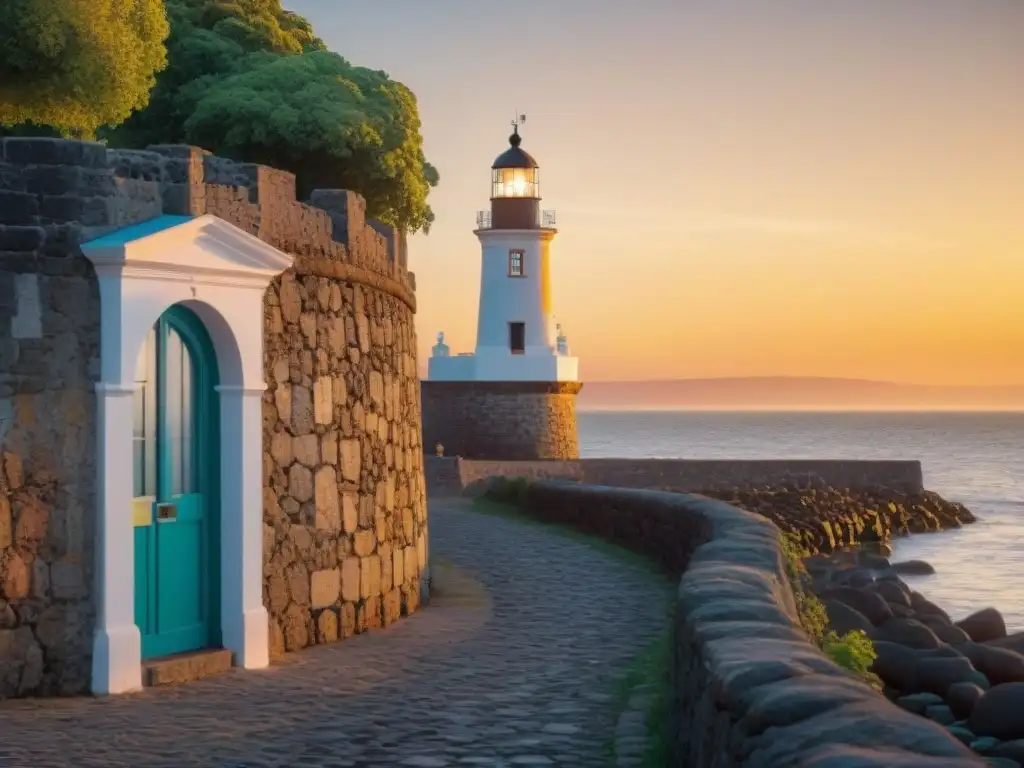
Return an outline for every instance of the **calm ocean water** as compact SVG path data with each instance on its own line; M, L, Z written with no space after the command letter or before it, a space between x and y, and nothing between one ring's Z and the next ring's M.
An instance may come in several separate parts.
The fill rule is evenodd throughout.
M967 506L980 521L956 531L913 536L895 541L893 559L924 559L938 571L933 577L907 577L907 581L958 619L979 608L992 605L1002 611L1011 630L1024 630L1024 413L804 413L636 412L581 412L578 419L583 457L742 459L788 458L799 459L916 459L922 462L926 487Z

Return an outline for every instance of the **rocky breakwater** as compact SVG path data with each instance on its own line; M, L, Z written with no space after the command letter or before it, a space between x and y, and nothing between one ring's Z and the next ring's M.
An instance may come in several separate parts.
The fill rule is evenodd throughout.
M808 557L805 562L813 591L825 606L830 627L839 635L859 629L871 639L876 655L870 669L882 681L884 694L905 710L939 723L981 756L987 765L1011 767L1024 766L1024 633L1008 634L1003 618L995 608L985 608L960 621L952 621L946 612L900 580L900 572L928 573L928 565L920 562L890 564L884 556L862 550Z
M701 495L717 499L768 518L785 533L794 538L803 551L811 554L826 553L867 542L887 547L894 536L938 531L956 528L975 521L974 515L964 506L944 499L936 493L908 494L886 489L856 490L836 488L810 481L799 485L742 489L700 491Z

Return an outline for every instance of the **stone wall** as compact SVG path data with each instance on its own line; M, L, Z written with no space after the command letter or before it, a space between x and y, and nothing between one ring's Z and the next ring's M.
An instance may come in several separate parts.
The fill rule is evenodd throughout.
M317 190L308 205L296 202L294 176L273 169L221 159L193 147L153 147L144 151L113 151L95 143L42 139L0 138L0 437L8 465L24 468L8 480L0 505L0 695L75 693L87 691L91 666L93 550L95 507L95 385L99 371L99 297L94 273L78 245L112 230L164 214L218 216L295 256L295 266L273 284L266 297L268 391L264 399L265 601L270 612L273 650L293 649L385 623L418 606L427 542L416 354L414 276L406 268L404 239L388 226L366 219L364 199L348 191ZM14 528L8 544L4 525Z
M538 481L528 485L523 510L547 522L569 525L652 557L670 571L681 574L673 633L671 732L676 764L702 768L825 766L966 768L985 764L942 727L904 711L836 666L808 641L800 626L784 564L779 531L767 520L717 501L665 492L590 486L560 481Z
M424 444L430 453L439 441L448 456L463 456L475 459L517 461L541 459L575 459L580 455L575 404L582 384L578 382L460 382L424 381L422 386Z
M473 489L490 477L559 478L606 486L653 489L685 493L716 489L749 488L784 484L812 479L834 487L855 490L885 488L909 494L919 494L924 490L922 468L919 461L762 460L610 459L592 459L556 461L485 461L427 456L428 490L442 494L454 489ZM431 444L425 433L425 444L429 452Z

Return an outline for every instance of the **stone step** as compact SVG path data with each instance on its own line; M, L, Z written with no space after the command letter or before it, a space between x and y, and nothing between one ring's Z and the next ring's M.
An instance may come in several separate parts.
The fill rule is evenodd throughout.
M233 666L233 653L226 649L206 649L198 651L171 655L152 659L143 663L143 685L149 687L178 684L197 680L226 672Z

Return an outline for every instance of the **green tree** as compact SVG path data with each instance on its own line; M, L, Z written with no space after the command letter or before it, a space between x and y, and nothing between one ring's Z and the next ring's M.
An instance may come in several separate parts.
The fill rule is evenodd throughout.
M187 140L184 125L194 108L189 86L245 71L252 66L251 53L292 54L325 49L324 43L314 35L308 21L294 13L281 9L280 0L166 0L167 12L170 22L170 35L167 41L168 66L157 78L148 107L134 114L123 124L104 135L115 146L140 147L160 143L179 143Z
M168 24L162 0L1 0L0 5L0 125L11 126L30 123L39 126L52 126L63 135L91 138L99 126L120 124L134 111L146 106L157 73L165 66Z
M282 168L296 173L301 195L319 187L351 189L366 197L368 214L410 232L428 228L434 217L426 199L430 188L438 183L438 172L425 160L416 98L409 89L381 72L354 66L340 56L323 50L298 55L250 57L246 71L219 79L203 79L186 88L184 95L193 109L183 128L187 140L223 155Z

